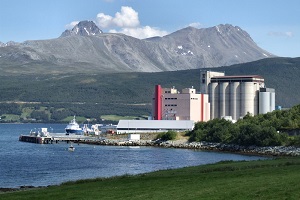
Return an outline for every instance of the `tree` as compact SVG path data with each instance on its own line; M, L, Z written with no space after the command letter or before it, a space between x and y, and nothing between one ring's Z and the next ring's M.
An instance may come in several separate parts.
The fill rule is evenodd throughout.
M42 121L46 122L49 121L49 115L47 114L43 111L33 111L31 114L31 118L33 118L37 120L38 121Z

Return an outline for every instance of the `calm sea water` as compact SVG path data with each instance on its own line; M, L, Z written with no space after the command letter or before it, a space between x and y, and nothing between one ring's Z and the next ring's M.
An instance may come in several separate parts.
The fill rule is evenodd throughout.
M208 152L183 149L169 149L149 147L129 147L109 146L79 145L75 144L76 151L72 152L67 151L68 144L63 142L56 144L38 144L19 142L18 139L20 134L28 134L31 129L44 127L55 132L64 132L65 125L55 124L0 124L0 187L39 186L44 186L58 184L68 181L73 180L101 177L108 177L127 174L134 174L143 173L165 169L176 168L214 163L223 160L250 160L265 159L261 157L240 155L224 153Z

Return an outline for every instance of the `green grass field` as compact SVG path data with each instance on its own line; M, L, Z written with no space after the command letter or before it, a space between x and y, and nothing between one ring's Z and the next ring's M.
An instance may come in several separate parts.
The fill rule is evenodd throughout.
M228 161L215 164L177 169L160 171L141 175L116 177L104 179L84 180L65 183L59 186L51 186L51 187L6 193L0 193L0 199L73 199L144 199L211 199L293 199L300 199L300 158L281 158L281 159L258 161L244 162L246 161L234 162Z

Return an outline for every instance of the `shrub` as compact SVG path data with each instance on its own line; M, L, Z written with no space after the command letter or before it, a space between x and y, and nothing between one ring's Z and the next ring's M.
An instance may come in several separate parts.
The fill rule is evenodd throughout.
M174 131L169 131L171 130L167 131L166 133L161 133L157 135L156 139L160 139L164 141L171 140L172 140L176 139L177 133Z

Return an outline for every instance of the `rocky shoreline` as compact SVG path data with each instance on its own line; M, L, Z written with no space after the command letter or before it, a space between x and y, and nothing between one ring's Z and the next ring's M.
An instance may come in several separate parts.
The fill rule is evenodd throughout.
M186 140L164 141L156 140L145 140L133 141L123 140L109 139L107 140L104 139L100 140L92 140L78 141L78 143L81 143L93 145L97 145L120 146L149 146L167 148L176 148L193 149L209 151L215 151L246 154L252 155L271 156L300 156L300 148L292 146L281 146L263 147L249 146L249 147L231 144L227 144L204 142L189 142Z

